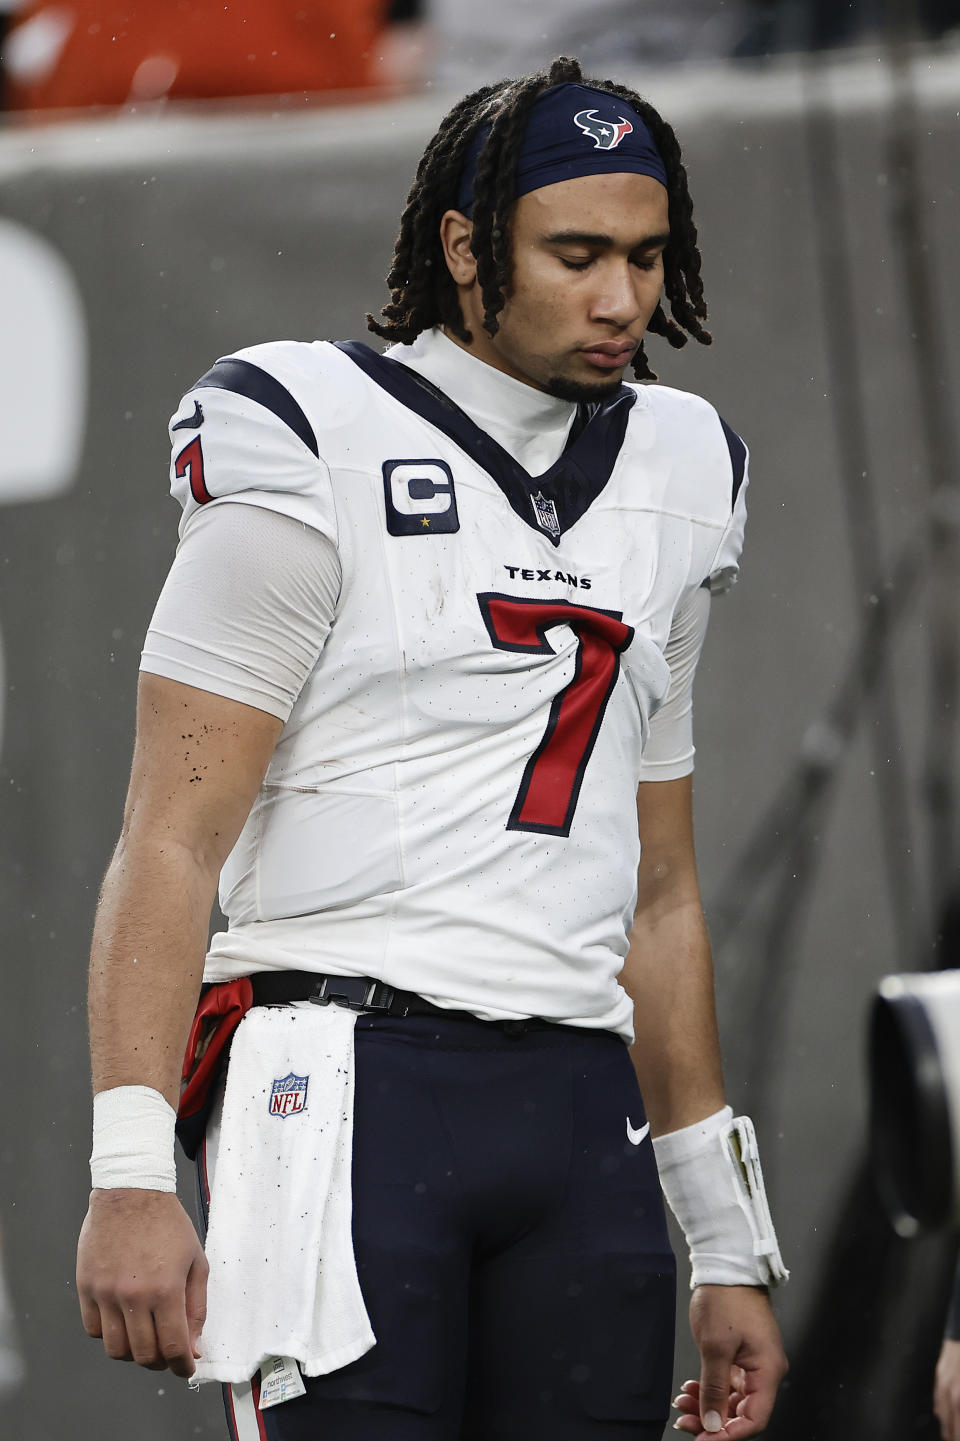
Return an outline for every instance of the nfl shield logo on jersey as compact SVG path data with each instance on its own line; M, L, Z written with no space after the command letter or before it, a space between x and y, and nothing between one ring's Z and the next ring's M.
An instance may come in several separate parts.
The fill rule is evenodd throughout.
M556 540L560 534L560 526L555 502L544 497L541 490L530 496L538 525Z
M291 1072L281 1078L273 1080L269 1102L269 1115L282 1118L302 1112L306 1109L307 1098L308 1076L301 1076Z

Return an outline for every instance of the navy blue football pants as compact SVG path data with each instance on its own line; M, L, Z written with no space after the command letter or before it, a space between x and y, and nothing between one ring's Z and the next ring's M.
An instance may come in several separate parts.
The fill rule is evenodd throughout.
M512 1035L486 1022L429 1015L400 1019L363 1015L357 1019L353 1175L353 1233L359 1279L377 1343L367 1354L333 1374L305 1380L307 1395L258 1411L259 1383L223 1388L232 1441L626 1441L660 1441L669 1408L674 1334L674 1266L652 1150L638 1087L625 1044L611 1033L559 1026Z

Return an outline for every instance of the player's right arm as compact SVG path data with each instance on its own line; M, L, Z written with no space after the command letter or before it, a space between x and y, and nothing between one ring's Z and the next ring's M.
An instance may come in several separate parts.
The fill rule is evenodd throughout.
M176 1109L182 1060L199 990L211 911L221 866L239 834L260 785L282 727L281 720L261 710L161 676L141 674L136 742L122 831L104 881L95 926L90 968L89 1013L94 1094L129 1085L154 1088ZM192 1374L205 1305L206 1262L195 1229L175 1196L155 1189L93 1189L78 1248L77 1286L84 1324L89 1335L102 1338L108 1355L182 1375Z
M95 1110L108 1124L95 1128L96 1179L78 1250L78 1291L85 1325L112 1356L191 1375L205 1306L206 1264L194 1227L174 1196L167 1128L178 1099L181 1062L196 1006L218 873L245 822L284 724L330 628L340 582L335 506L314 431L295 394L328 393L322 348L286 342L252 349L219 361L183 398L170 423L172 492L184 510L180 546L148 633L141 669L136 747L122 833L105 879L96 922L90 972L90 1024Z

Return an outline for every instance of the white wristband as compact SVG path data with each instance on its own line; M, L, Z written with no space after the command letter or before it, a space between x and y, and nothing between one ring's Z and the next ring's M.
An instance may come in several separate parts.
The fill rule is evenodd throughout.
M176 1176L174 1149L175 1112L159 1091L148 1087L136 1085L118 1087L98 1093L93 1101L93 1143L90 1164L92 1187L102 1189L129 1188L176 1192Z
M776 1285L788 1279L768 1209L752 1123L747 1117L734 1118L730 1106L693 1125L654 1139L654 1146L663 1192L683 1231L691 1254L691 1287L703 1284L746 1285Z

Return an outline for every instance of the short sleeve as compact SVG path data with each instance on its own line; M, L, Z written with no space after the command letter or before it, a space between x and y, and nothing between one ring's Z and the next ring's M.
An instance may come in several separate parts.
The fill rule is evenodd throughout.
M270 346L255 347L258 363L235 355L221 359L185 394L169 424L171 446L170 487L184 512L180 532L198 510L222 500L246 503L284 514L323 533L337 544L336 515L328 470L320 454L315 432L298 400L270 368Z
M704 582L712 594L719 594L730 589L737 581L746 520L746 493L749 481L749 452L741 437L726 424L722 417L718 418L726 443L730 464L730 517L724 529L708 576Z
M639 780L657 781L677 779L692 773L694 760L692 717L692 696L695 671L705 638L710 610L710 592L703 585L686 594L675 613L664 655L672 674L665 700L651 720L649 735L642 756Z
M286 720L308 675L316 664L333 622L341 579L339 556L332 543L315 529L263 508L226 502L197 511L187 525L146 635L140 669L232 699Z

